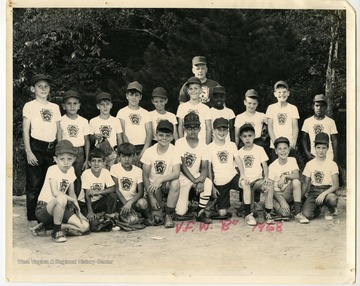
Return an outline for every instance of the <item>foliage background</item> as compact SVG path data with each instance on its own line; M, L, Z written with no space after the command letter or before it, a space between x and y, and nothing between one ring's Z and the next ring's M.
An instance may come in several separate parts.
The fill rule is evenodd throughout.
M301 118L299 124L301 129L303 120L312 115L312 98L319 93L326 93L334 106L329 112L336 122L339 131L340 165L345 168L346 140L346 26L345 11L323 10L172 9L49 9L43 8L23 9L15 8L13 13L13 161L14 194L24 194L24 169L26 161L22 139L22 109L24 104L32 99L29 88L29 81L35 73L49 74L55 80L51 86L51 101L61 103L61 93L69 89L76 89L83 95L80 114L88 119L97 116L94 97L100 91L110 92L114 99L113 115L126 104L125 91L126 84L136 79L144 85L143 107L152 110L150 99L152 89L159 85L165 87L169 94L168 110L175 113L178 105L177 96L182 85L191 75L191 59L196 55L206 55L209 69L208 76L226 87L228 95L227 104L237 114L244 112L243 99L245 91L250 88L255 88L261 96L258 110L264 112L269 104L276 102L272 92L274 83L281 79L289 82L291 93L289 102L298 106ZM336 55L329 53L331 45L337 43ZM335 72L331 78L327 72L330 67Z

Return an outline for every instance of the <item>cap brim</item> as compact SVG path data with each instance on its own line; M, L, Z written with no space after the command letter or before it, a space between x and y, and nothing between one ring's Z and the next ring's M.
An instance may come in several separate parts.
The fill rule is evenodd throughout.
M225 124L221 124L217 125L215 128L214 126L215 129L220 127L224 127L228 128L229 126Z

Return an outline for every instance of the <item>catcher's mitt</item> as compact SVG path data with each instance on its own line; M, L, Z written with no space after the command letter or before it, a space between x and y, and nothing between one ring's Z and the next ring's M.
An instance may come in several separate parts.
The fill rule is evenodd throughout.
M139 223L139 218L137 214L135 213L130 213L127 215L123 215L119 214L119 221L130 225Z

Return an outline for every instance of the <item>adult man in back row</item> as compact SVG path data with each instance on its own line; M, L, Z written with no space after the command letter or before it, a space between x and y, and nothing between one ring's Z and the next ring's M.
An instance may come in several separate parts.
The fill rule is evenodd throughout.
M202 92L201 90L200 98L201 102L211 107L210 104L210 98L212 91L214 87L219 85L219 83L206 77L207 71L208 71L206 58L203 56L195 56L192 60L192 71L195 77L199 78L201 82L202 86L201 85ZM186 102L190 99L189 95L185 86L186 82L182 87L180 91L178 99L180 104Z

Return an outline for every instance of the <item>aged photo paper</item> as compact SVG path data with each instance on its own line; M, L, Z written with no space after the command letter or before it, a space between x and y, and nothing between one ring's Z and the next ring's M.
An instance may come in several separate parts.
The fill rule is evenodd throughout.
M234 1L228 0L181 1L147 0L143 1L115 0L99 1L95 0L65 1L16 0L7 2L6 13L6 160L6 187L5 191L6 221L5 242L6 246L5 261L5 281L10 282L61 282L65 283L88 282L136 283L253 284L346 284L355 283L356 267L355 263L356 253L356 134L357 79L356 74L356 20L355 11L347 1L317 1L305 0L301 1L271 0L267 1L255 0ZM230 221L214 221L210 228L205 228L196 222L177 222L176 228L150 227L140 231L126 232L93 233L85 236L69 237L67 242L58 244L52 242L50 237L33 237L27 226L25 196L13 196L13 128L22 128L13 124L13 52L13 10L24 8L78 8L87 9L106 8L110 9L123 8L174 8L179 9L198 8L221 9L296 9L304 11L312 9L321 10L346 10L346 45L346 70L346 104L342 114L346 117L346 186L344 195L339 199L339 217L330 222L324 220L324 215L306 225L301 225L292 221L274 225L272 228L247 226L243 218L235 217L235 203L231 209L234 215ZM232 200L237 201L238 195L232 193Z

